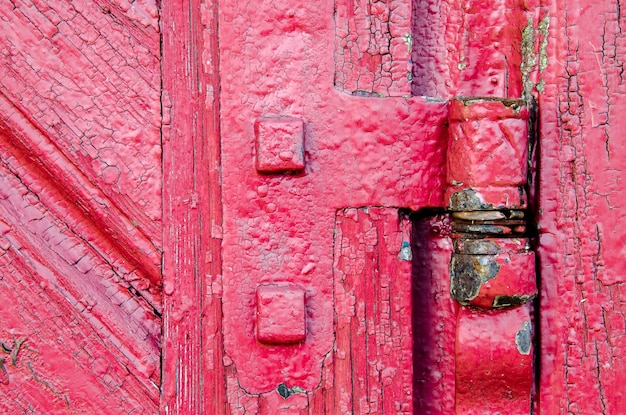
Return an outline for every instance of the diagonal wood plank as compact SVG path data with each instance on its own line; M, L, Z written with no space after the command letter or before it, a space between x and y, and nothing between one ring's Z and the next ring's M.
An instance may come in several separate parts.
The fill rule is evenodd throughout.
M158 413L160 393L161 275L161 176L160 38L157 1L122 1L0 0L0 298L0 413Z
M129 284L124 282L112 267L98 255L80 238L69 230L62 220L49 212L34 193L25 188L17 176L13 175L2 161L0 165L0 221L2 267L0 277L3 307L0 317L0 338L6 346L20 338L28 339L32 360L18 361L13 355L11 365L6 365L7 381L3 392L11 396L21 395L24 390L39 389L26 402L36 408L47 409L46 396L51 390L58 398L66 395L70 401L68 407L72 408L71 396L79 395L84 388L77 387L76 378L94 388L106 388L108 371L99 366L111 367L119 376L116 382L120 397L130 392L155 405L158 396L160 319L142 298L135 295ZM67 360L57 354L66 354L75 359L67 364L74 369L52 372L48 369L56 366L56 359Z
M107 253L109 257L121 257L133 265L139 275L147 280L148 284L158 287L160 283L160 253L151 240L133 224L131 220L97 187L90 182L79 168L58 151L53 141L27 121L29 120L5 99L4 94L0 93L0 140L4 149L12 155L11 159L16 167L25 163L29 164L29 175L38 176L32 180L38 183L37 190L59 194L48 202L47 206L76 227L81 223L90 222L93 226L82 226L86 238L99 240L99 249ZM64 199L68 203L75 205L76 209L63 209L61 204L53 202ZM35 162L28 163L29 159Z
M5 52L0 55L0 91L15 108L3 110L3 118L9 118L23 130L25 121L12 119L20 115L39 131L39 137L27 134L22 138L24 147L31 149L53 173L55 158L64 158L83 174L83 178L69 184L90 185L100 190L108 204L122 212L145 236L158 251L161 239L160 98L159 36L156 3L144 10L127 9L126 15L135 10L137 24L128 26L129 18L123 20L115 17L124 11L112 5L108 6L82 0L73 2L55 1L33 3L28 0L19 0L14 2L0 1L0 48ZM161 264L158 256L145 251L156 268ZM53 147L40 148L48 140Z

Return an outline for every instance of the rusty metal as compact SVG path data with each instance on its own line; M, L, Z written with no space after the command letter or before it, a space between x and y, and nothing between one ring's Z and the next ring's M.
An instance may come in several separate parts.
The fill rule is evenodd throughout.
M448 166L448 208L452 213L452 228L455 233L455 252L452 257L450 271L452 297L461 304L490 308L500 308L518 306L533 299L537 293L535 278L534 253L530 251L530 244L527 238L526 187L529 135L529 110L523 102L514 100L501 100L459 99L451 102Z
M501 406L500 396L508 395L514 403L507 410L515 407L523 413L530 409L530 392L532 385L532 326L530 318L530 303L537 295L535 268L535 253L531 250L528 236L527 191L529 131L530 111L522 101L473 99L451 101L448 165L448 185L446 193L452 224L454 248L450 264L450 294L461 306L457 322L456 353L456 413L485 413ZM479 391L488 391L486 396L476 400Z

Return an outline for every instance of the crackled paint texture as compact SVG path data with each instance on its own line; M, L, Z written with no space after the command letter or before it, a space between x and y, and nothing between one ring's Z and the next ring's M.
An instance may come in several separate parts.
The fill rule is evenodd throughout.
M523 57L520 40L522 29L526 26L527 18L532 17L539 2L535 0L412 0L412 52L411 61L413 68L411 88L413 95L446 98L457 96L487 96L503 98L520 98L522 90L522 80L519 76L519 70Z
M226 391L225 369L228 360L222 353L221 249L222 227L219 170L220 139L219 132L219 96L216 24L217 5L209 1L167 1L162 3L163 51L162 61L163 75L163 184L164 218L163 290L164 294L162 367L163 375L161 409L162 413L183 414L225 413Z
M334 66L332 48L335 33L332 2L322 1L300 4L260 2L252 12L247 2L229 1L220 5L220 25L222 172L224 210L223 245L223 278L224 348L230 367L228 384L229 410L233 413L258 413L266 396L275 396L279 384L301 388L317 408L325 402L353 402L361 397L345 390L346 397L334 399L319 398L326 388L322 386L340 380L323 374L332 362L332 352L335 339L333 289L333 246L336 212L344 208L368 206L408 207L415 209L442 204L445 164L447 104L430 103L420 98L400 98L378 99L344 94L334 88ZM299 345L260 345L255 338L254 293L259 284L290 282L305 288L307 301L307 340ZM304 122L305 171L292 174L261 174L255 171L254 123L258 117L286 116L300 119ZM376 404L377 394L366 397L357 413L365 413ZM402 370L393 375L391 366L386 373L392 382L401 382ZM395 261L402 246L399 242L392 250ZM377 364L384 371L386 364L381 356ZM241 88L241 79L247 80L245 89Z
M623 33L625 5L623 1L595 1L591 2L555 1L543 12L550 16L546 66L542 74L545 84L544 92L539 96L540 120L540 181L538 187L539 256L541 263L540 337L541 351L539 395L541 413L618 414L626 407L624 384L626 380L626 340L625 327L626 289L623 262L626 245L624 171L626 166L623 110L626 104L623 60L626 38Z
M537 414L618 414L625 406L625 278L620 266L624 255L623 124L624 1L592 0L497 0L282 1L204 0L115 0L79 1L0 0L0 337L0 413L165 413L176 414L471 413L485 407L505 413L528 413L529 400L518 400L512 408L487 389L482 401L471 403L491 374L472 369L503 355L527 383L531 356L538 353L532 404ZM449 263L453 250L448 217L426 208L444 208L449 138L449 99L459 96L527 98L538 97L537 149L528 200L537 224L539 295L534 312L519 307L513 325L493 316L461 311L450 295ZM293 284L304 290L306 340L287 344L262 344L256 340L255 293L264 284ZM263 173L256 170L255 122L283 116L303 123L304 160L289 168ZM476 333L490 333L502 325L510 329L484 343ZM358 270L366 270L372 279L358 279ZM536 348L528 343L535 323ZM511 381L515 373L499 368Z
M0 290L2 301L0 316L0 413L155 413L159 406L161 306L160 280L161 242L160 88L158 10L154 1L103 1L0 1L0 250Z
M335 72L334 81L337 88L353 95L370 96L411 96L412 67L410 58L413 45L410 14L411 3L404 0L392 0L373 2L366 0L355 1L351 0L337 0L335 4Z
M370 209L347 209L338 212L335 223L334 258L334 304L337 321L334 329L336 342L333 351L334 398L326 400L325 413L388 413L413 414L413 369L412 364L413 328L411 324L412 306L412 294L411 261L399 257L399 247L410 244L411 223L408 218L399 218L397 209L374 208Z

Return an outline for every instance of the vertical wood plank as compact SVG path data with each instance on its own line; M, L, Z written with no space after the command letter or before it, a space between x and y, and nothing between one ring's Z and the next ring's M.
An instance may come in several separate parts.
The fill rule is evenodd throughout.
M544 88L539 96L539 180L537 188L538 256L540 267L540 352L539 414L549 414L561 412L611 414L622 413L626 407L625 383L626 379L626 298L626 274L624 270L626 231L626 189L624 185L626 166L626 119L623 115L626 85L622 72L626 41L624 1L581 2L581 8L568 1L559 0L547 3L548 7L535 24L536 36L540 41L541 83Z
M219 184L219 83L217 63L217 32L216 5L211 1L189 0L178 1L168 0L162 3L163 140L164 198L164 256L163 271L164 307L162 412L167 413L195 414L208 413L224 413L225 384L221 350L221 223L221 196Z
M413 366L414 410L416 414L443 415L453 414L455 409L455 341L457 304L449 295L450 289L449 266L451 253L453 249L451 239L447 236L450 232L450 222L446 214L431 215L428 211L418 212L412 216L413 224L411 239L413 270L413 333L415 333L413 347Z
M326 406L334 408L334 414L411 414L413 406L413 331L411 319L412 311L412 269L410 255L406 256L401 251L405 245L409 249L409 220L399 219L397 209L387 208L371 208L367 209L347 209L338 213L336 220L335 253L335 278L336 346L334 356L334 395Z

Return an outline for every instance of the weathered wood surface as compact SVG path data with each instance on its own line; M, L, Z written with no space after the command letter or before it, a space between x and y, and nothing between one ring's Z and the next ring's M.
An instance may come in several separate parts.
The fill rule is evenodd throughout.
M444 206L448 99L460 95L538 98L537 151L529 200L536 214L539 287L534 408L541 414L620 414L625 406L625 279L621 264L625 252L624 135L624 1L592 0L426 0L377 2L311 1L202 1L78 1L0 0L0 413L290 413L399 412L446 414L454 412L456 306L449 296L448 263L451 250L445 218L414 219L412 245L411 330L398 328L397 347L412 337L412 403L395 397L393 409L381 392L387 384L405 383L410 369L393 372L396 363L366 354L384 345L376 343L347 367L341 359L347 342L357 351L372 339L349 339L338 310L337 284L346 268L336 234L362 245L350 259L370 258L370 272L382 278L401 252L389 217L368 229L336 220L346 207L385 206L376 212ZM303 345L265 345L255 340L255 293L258 285L279 282L306 290L307 336ZM257 121L276 118L302 121L304 137L270 137L279 171L268 174L255 169ZM337 388L348 383L347 370L362 374L345 394ZM372 288L355 294L376 303L382 292ZM385 323L374 315L366 333L380 333ZM373 251L369 230L384 233ZM292 157L303 150L303 162Z
M221 333L221 208L219 169L220 142L219 137L219 94L217 57L216 4L209 1L165 1L162 8L163 44L162 68L163 72L163 141L164 199L163 227L164 243L163 281L164 303L162 412L176 414L225 414L225 383Z
M1 237L0 266L0 412L8 414L27 413L158 413L160 380L161 284L161 205L160 92L158 8L151 2L34 1L0 1L0 228Z
M625 331L626 281L623 264L626 251L626 192L624 188L624 172L626 168L626 120L623 115L626 104L626 85L623 74L626 39L623 32L625 3L621 1L559 1L549 2L544 11L549 25L546 53L538 57L546 66L541 75L546 87L539 96L540 150L539 158L538 213L541 282L540 319L540 382L538 386L541 414L621 414L626 406L626 335Z

